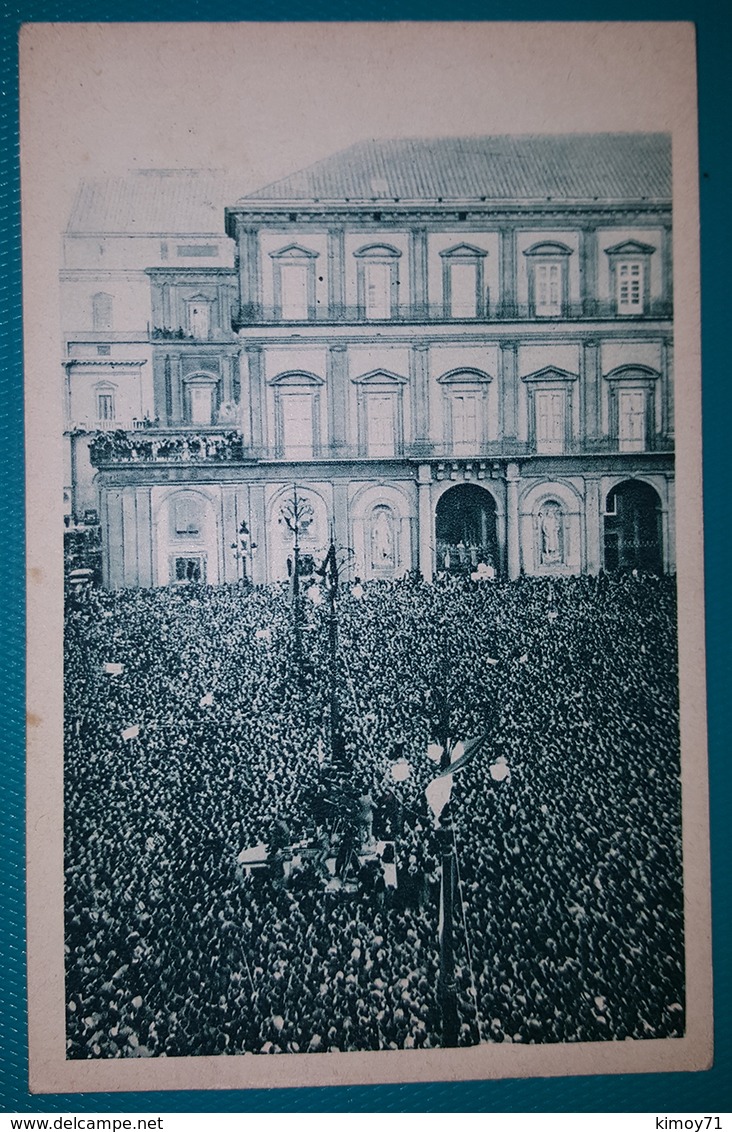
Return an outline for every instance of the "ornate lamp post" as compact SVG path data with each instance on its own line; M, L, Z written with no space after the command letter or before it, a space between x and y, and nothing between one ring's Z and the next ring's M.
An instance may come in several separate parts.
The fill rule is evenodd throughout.
M286 502L281 511L281 519L293 535L294 540L293 549L292 591L295 663L298 673L298 678L302 681L302 662L303 658L302 639L302 614L300 596L300 535L313 522L314 510L308 500L298 495L297 485L293 483L293 494L291 499Z
M455 966L454 921L455 889L457 870L457 862L450 800L452 792L454 774L472 760L484 746L488 739L487 734L476 739L454 743L448 742L442 747L431 743L427 756L433 759L439 750L440 773L430 781L425 791L426 800L434 818L440 853L440 894L439 927L440 969L438 984L438 995L442 1017L443 1043L447 1048L458 1046L459 1018ZM510 772L504 757L499 757L489 768L491 779L497 783L510 779Z
M253 555L257 548L257 544L252 541L247 523L244 519L240 525L237 536L237 540L231 544L231 548L234 552L234 556L237 563L237 575L241 571L240 581L245 584L249 581L247 566L247 560Z

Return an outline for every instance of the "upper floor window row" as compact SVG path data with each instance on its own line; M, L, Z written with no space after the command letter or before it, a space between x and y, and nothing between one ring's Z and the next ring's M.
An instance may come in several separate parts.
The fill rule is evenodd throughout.
M517 305L499 293L509 285L496 267L491 277L498 288L492 306L487 280L488 250L468 243L461 243L438 252L441 264L441 302L434 302L434 270L428 266L420 293L418 283L412 283L411 303L425 315L451 319L481 319L505 308L518 317L564 318L590 308L581 297L583 265L577 263L577 250L555 239L537 242L523 252L525 298ZM330 305L345 306L344 298L337 299L338 287L327 284L324 253L293 243L269 254L272 266L271 291L275 318L287 321L311 321L321 305L325 316L331 315ZM388 320L411 313L400 299L400 286L404 273L419 272L413 263L409 271L401 249L383 242L364 245L352 253L351 265L355 268L356 309L349 306L345 315L375 321ZM592 308L623 316L648 314L651 308L651 281L650 258L656 248L636 240L628 240L606 249L606 281L609 275L609 300L593 298Z

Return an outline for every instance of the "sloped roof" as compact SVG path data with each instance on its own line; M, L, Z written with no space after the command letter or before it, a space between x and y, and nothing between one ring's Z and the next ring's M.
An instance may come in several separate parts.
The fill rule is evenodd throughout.
M183 169L167 170L148 169L133 171L126 176L82 181L73 206L66 232L72 234L95 233L205 235L224 235L224 209L241 191L241 181L234 185L224 172L208 169Z
M575 134L571 135L526 135L425 139L369 140L352 146L254 192L237 202L287 201L444 200L478 201L539 200L614 201L671 200L671 144L669 134Z

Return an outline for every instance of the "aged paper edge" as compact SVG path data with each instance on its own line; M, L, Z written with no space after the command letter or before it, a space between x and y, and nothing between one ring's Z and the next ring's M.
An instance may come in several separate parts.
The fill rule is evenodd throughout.
M63 625L60 474L61 398L43 384L50 357L58 367L61 327L48 299L55 294L57 232L46 229L37 191L38 146L55 142L43 136L31 107L44 51L74 51L78 36L94 25L26 25L21 35L21 157L23 214L27 488L28 673L27 678L28 761L27 892L30 1088L33 1093L284 1087L614 1073L670 1072L708 1069L712 1058L712 999L706 734L701 456L700 303L694 28L691 24L584 24L589 50L599 34L651 35L660 27L675 40L674 74L687 93L687 113L673 128L675 324L677 435L677 521L686 956L687 1033L683 1039L531 1046L501 1045L449 1050L359 1053L66 1062L64 1025L62 799L62 665ZM505 24L488 26L523 37L557 25ZM444 37L466 28L466 24L411 25ZM352 25L361 36L384 25ZM147 25L144 34L153 36L170 25ZM537 64L546 65L546 56L537 49ZM189 25L193 37L202 25ZM279 25L294 32L298 25ZM470 25L470 35L483 25Z

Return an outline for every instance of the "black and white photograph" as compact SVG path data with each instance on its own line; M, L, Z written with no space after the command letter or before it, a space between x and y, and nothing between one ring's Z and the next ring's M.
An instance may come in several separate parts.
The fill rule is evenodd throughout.
M29 347L30 803L38 817L30 862L31 1062L37 1089L220 1087L704 1068L712 1058L705 767L693 32L685 25L429 25L36 26L26 36L25 152L26 304L41 326Z

